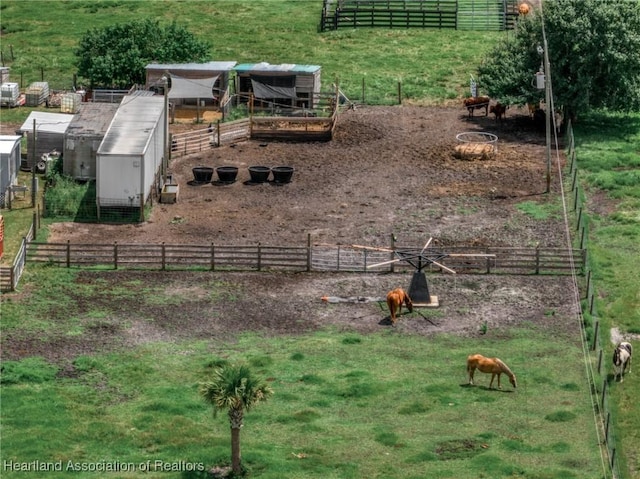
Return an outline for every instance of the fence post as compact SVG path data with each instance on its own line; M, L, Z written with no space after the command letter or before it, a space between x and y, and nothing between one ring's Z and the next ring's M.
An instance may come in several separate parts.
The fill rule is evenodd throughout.
M114 242L114 269L118 269L118 246L117 242Z
M585 225L582 229L580 244L580 249L584 249L584 247L586 240L586 227Z
M579 207L577 210L577 222L576 231L579 231L580 229L581 224L582 220L582 207Z
M337 252L337 270L339 273L340 269L340 245L338 245Z
M398 81L398 104L401 105L402 103L402 92L401 81Z
M311 271L312 259L311 239L311 235L309 232L307 235L307 260L306 271L309 272Z
M539 274L540 268L540 251L539 246L536 246L535 261L536 266L535 269L535 274Z
M596 321L594 327L594 333L593 344L591 350L594 351L595 351L597 343L597 340L599 332L599 321Z
M161 261L162 265L161 267L163 271L166 269L166 259L165 242L162 242L161 247Z
M593 291L590 293L589 300L589 313L593 315L594 305L594 301L595 295Z
M603 386L601 398L601 408L604 412L604 406L606 391L607 382L606 377L603 382ZM605 431L605 440L607 437L607 431ZM607 427L608 425L608 421L609 419L607 415L607 417Z
M70 255L71 257L70 248L70 240L67 240L66 255L66 264L67 268L70 268Z
M258 251L257 249L258 255L258 266L257 264L258 271L261 271L261 245L262 244L258 243Z
M603 355L603 349L600 349L599 352L598 360L597 369L598 374L601 374L601 370Z
M38 227L37 222L37 215L35 211L33 214L32 225L33 223L33 236L32 240L35 241L37 240L37 231Z
M390 248L393 252L395 249L395 236L393 233L391 235ZM390 266L390 272L393 273L395 272L395 263L391 263ZM390 260L393 260L395 255L392 251L390 254Z
M587 271L586 290L586 294L585 299L588 297L590 288L591 288L591 275L592 273L590 269Z

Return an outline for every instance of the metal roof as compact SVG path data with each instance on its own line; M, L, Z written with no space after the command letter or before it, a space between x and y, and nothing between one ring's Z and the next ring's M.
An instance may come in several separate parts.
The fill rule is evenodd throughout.
M164 96L153 96L125 95L98 150L97 155L144 155L152 135L161 119L164 108Z
M212 71L230 71L238 63L234 61L210 61L212 62L200 63L165 64L154 64L156 63L149 64L145 67L148 71L150 69L157 70L162 70L179 71L183 70L211 72Z
M317 65L282 64L278 65L272 65L262 61L261 63L243 64L238 65L233 69L237 72L248 72L252 71L267 72L287 72L310 73L314 73L322 68Z
M67 130L67 135L100 134L105 134L119 106L120 105L116 103L85 102L80 104L78 110L70 124Z
M22 137L18 136L10 135L0 135L0 154L10 154L13 150L17 141L19 143Z
M32 132L34 119L36 120L36 130L39 132L57 133L64 134L73 119L73 115L69 114L42 112L43 111L32 111L17 133Z

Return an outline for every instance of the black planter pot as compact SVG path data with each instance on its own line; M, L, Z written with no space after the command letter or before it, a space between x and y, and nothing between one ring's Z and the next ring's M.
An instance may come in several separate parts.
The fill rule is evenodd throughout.
M272 170L273 174L275 183L288 183L291 181L294 171L294 167L284 166L273 167Z
M223 166L215 168L220 182L223 183L232 183L236 181L237 174L238 172L238 168L234 166Z
M264 166L251 166L248 168L250 174L251 182L256 183L263 183L267 181L271 172L271 168Z
M213 176L214 169L210 167L199 166L192 169L194 177L194 181L198 183L206 183L210 182Z

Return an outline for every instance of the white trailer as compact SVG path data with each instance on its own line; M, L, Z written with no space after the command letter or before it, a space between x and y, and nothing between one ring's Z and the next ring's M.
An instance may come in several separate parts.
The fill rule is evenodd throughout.
M162 186L163 176L166 172L167 133L168 129L166 106L166 99L162 96L150 96L151 92L139 91L124 97L98 149L96 157L96 197L98 220L104 208L131 209L139 209L140 222L144 220L144 207L155 189L159 190Z

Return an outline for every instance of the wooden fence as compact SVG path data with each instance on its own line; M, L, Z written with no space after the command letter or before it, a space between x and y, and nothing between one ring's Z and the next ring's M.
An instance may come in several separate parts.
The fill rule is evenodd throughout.
M393 28L427 28L450 29L497 30L513 28L518 13L515 0L324 0L320 24L320 31L335 30L342 28L372 27Z
M337 116L335 111L330 117L285 117L281 116L267 117L253 116L249 118L226 123L217 123L205 128L171 135L171 157L175 158L191 154L214 149L219 146L249 139L266 140L305 141L326 141L331 140L335 126Z
M66 267L103 267L133 269L183 270L190 269L247 271L279 270L292 271L372 272L409 271L414 268L405 261L388 263L394 257L392 252L371 250L348 246L274 246L254 245L242 246L214 245L124 244L83 244L31 242L27 248L26 259L31 262L41 262ZM461 247L447 249L447 253L430 250L429 254L438 256L437 262L461 274L534 274L569 275L575 269L580 270L584 267L586 254L584 250L569 251L559 248L486 248L481 250ZM432 264L427 271L439 272L442 268ZM455 256L461 254L480 254L483 256ZM406 253L411 250L398 248Z
M36 225L36 221L35 219L26 235L22 240L21 244L12 264L10 267L0 267L0 292L14 291L18 285L20 279L24 270L26 262L28 245L31 240L35 237Z

